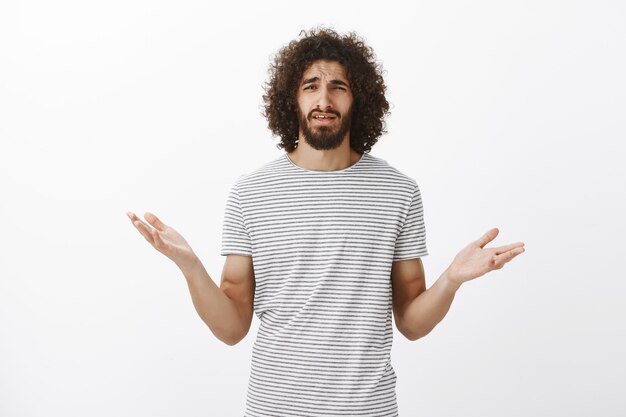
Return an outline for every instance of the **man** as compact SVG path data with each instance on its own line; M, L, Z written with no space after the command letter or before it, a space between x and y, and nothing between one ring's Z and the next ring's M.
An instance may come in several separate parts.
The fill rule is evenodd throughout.
M282 49L274 60L264 99L269 128L280 137L285 153L252 172L239 177L229 193L224 220L221 255L227 256L218 289L183 237L152 214L146 213L147 224L129 212L132 222L153 246L177 263L186 278L195 308L217 338L232 346L248 334L254 309L261 324L254 344L245 416L398 416L395 389L396 376L389 359L392 343L392 309L397 329L411 341L425 336L444 318L461 284L502 266L524 250L522 242L494 248L484 248L499 232L494 228L462 250L431 288L426 291L423 265L419 257L427 255L421 196L416 181L368 152L383 132L383 118L388 111L383 79L373 53L354 33L342 37L332 30L314 29Z

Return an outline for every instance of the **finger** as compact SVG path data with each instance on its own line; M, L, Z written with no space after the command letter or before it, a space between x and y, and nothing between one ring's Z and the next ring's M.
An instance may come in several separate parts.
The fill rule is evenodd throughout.
M160 231L164 231L166 227L166 225L159 220L156 215L153 214L149 212L145 212L144 216L149 223L154 227Z
M164 246L163 240L161 238L160 234L158 230L153 228L151 232L152 232L152 235L154 242L155 247L159 248L163 246Z
M144 223L139 219L135 216L128 215L130 216L128 217L134 217L133 224L144 238L150 243L154 245L154 239L152 233L152 228Z
M499 255L509 251L510 250L520 247L524 247L524 243L522 242L518 242L516 243L515 243L499 247L492 249L494 250L496 255Z
M132 212L128 212L127 214L135 226L137 226L136 222L138 222L144 226L147 230L151 230L151 227L133 213Z
M494 268L498 269L502 267L502 266L510 261L515 257L525 251L525 247L518 247L499 255L495 255L493 263Z
M153 233L154 229L147 226L142 223L136 222L136 225L141 234L142 234L147 241L153 245L154 245L154 237Z
M480 238L476 241L478 245L482 248L488 243L494 239L498 235L499 231L497 227L491 229L487 232Z

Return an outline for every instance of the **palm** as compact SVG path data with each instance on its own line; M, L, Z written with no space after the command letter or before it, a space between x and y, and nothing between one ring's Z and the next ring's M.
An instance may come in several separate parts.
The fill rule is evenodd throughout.
M450 279L460 284L483 275L495 269L499 269L516 256L524 251L524 243L520 242L495 248L485 248L484 246L495 238L499 232L497 228L490 230L478 240L473 242L468 245L456 255L452 263L448 269Z
M158 249L165 254L168 254L165 252L171 253L176 256L183 256L188 253L191 249L189 245L185 239L173 228L169 226L165 226L164 230L159 232L159 236L163 243L163 244L161 249L157 248Z
M177 264L181 268L191 266L197 259L197 257L188 243L175 229L162 223L154 214L148 213L144 216L150 225L145 223L135 215L129 212L128 216L146 240L152 244L154 248L165 255Z

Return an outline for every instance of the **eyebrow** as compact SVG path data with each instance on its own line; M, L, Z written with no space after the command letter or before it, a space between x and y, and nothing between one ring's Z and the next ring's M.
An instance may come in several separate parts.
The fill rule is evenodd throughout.
M303 81L302 85L309 84L311 83L320 81L320 77L315 76L315 77L310 78ZM329 82L332 84L337 85L341 85L349 88L349 87L347 83L341 80L337 79L334 79Z

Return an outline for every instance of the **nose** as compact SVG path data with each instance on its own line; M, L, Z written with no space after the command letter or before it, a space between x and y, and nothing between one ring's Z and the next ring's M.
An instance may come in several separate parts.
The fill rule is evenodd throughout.
M328 108L332 108L332 102L331 97L329 93L329 91L326 87L322 87L318 90L319 92L318 101L317 103L319 108L323 110L327 109Z

